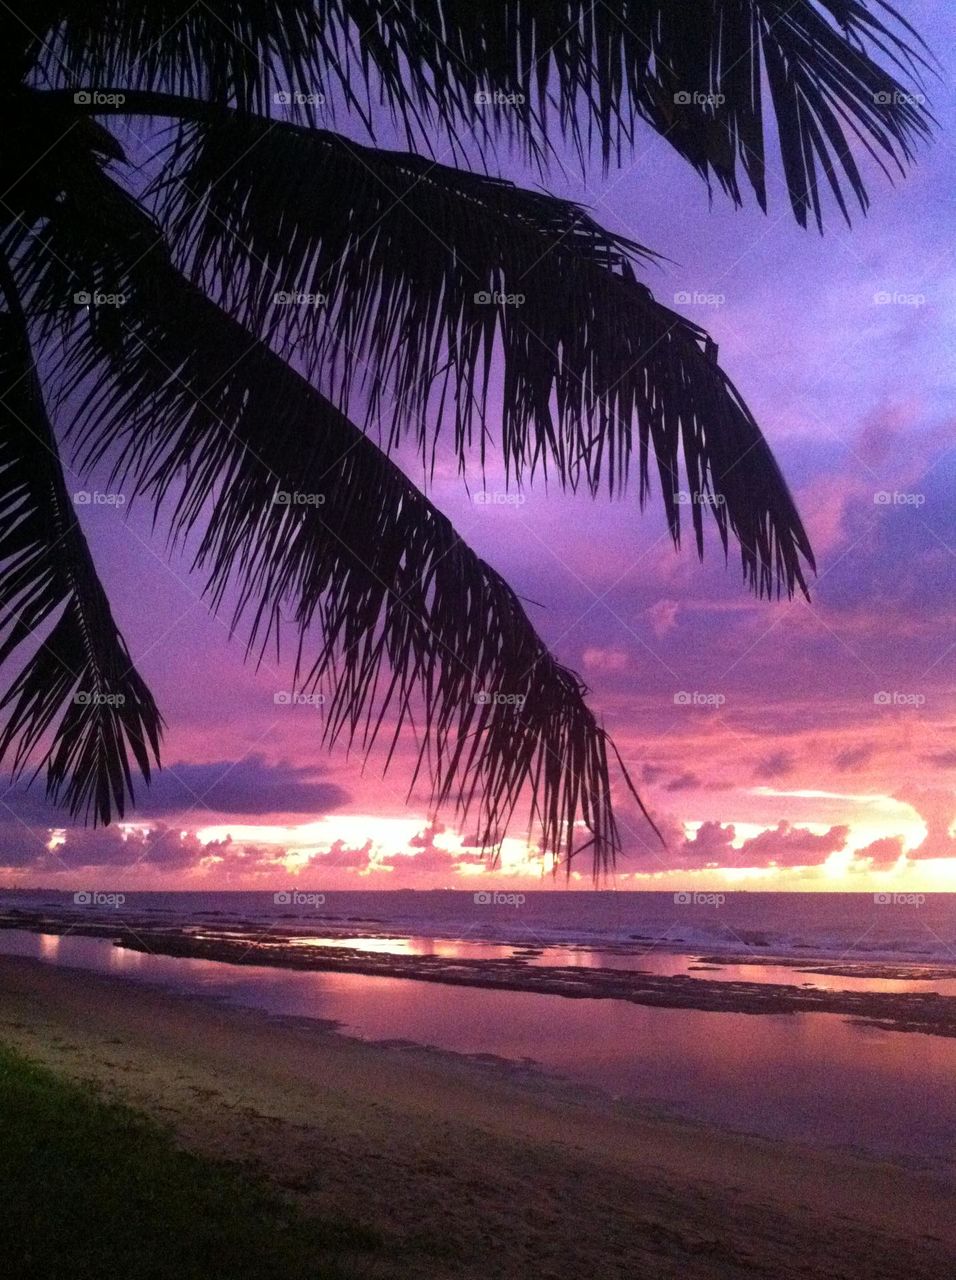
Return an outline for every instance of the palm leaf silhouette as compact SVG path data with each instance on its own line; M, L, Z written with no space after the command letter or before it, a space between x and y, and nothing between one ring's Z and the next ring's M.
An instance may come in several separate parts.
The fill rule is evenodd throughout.
M7 637L0 658L40 640L7 692L0 748L18 771L39 754L53 796L97 822L122 814L132 790L129 755L147 778L158 748L161 719L119 636L69 499L47 403L80 477L107 465L114 482L153 505L176 539L191 540L212 606L230 606L251 650L294 628L297 683L331 690L324 736L366 750L387 732L386 765L404 727L420 732L415 780L427 775L434 803L477 814L482 841L494 846L525 799L543 846L566 860L588 847L599 870L622 848L611 802L613 746L586 703L583 683L549 654L516 595L389 458L390 447L411 434L429 466L448 423L463 474L494 444L517 483L550 474L572 490L623 492L634 470L643 504L655 465L672 536L681 539L679 490L688 489L697 551L703 554L705 506L725 551L737 540L747 581L761 595L804 590L811 547L773 456L707 334L656 301L638 275L652 251L606 231L578 205L420 154L435 138L454 151L463 124L490 147L507 133L544 167L554 136L610 162L631 146L640 122L658 130L701 174L740 201L739 171L766 206L764 98L772 111L786 187L796 220L822 222L824 180L843 214L868 197L850 146L859 141L887 171L904 166L931 121L912 85L930 62L916 35L882 3L748 3L495 6L476 0L420 0L395 6L356 0L219 5L109 1L95 7L65 2L50 21L6 11L0 22L17 118L2 167L2 507L13 521L0 574ZM377 94L396 116L411 149L386 151L319 127L318 115L354 114L371 130ZM173 128L145 188L109 123L115 114ZM122 307L77 309L78 291L122 296ZM281 294L322 295L323 306L282 307ZM513 99L510 111L476 110L477 96ZM76 701L76 689L123 696ZM368 429L384 420L381 447Z

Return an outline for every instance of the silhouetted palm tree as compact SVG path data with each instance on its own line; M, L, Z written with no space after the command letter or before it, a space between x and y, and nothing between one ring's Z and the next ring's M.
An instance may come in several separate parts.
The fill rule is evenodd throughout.
M612 745L585 702L582 682L550 656L509 585L475 554L389 457L387 448L411 432L429 465L440 430L451 424L461 467L492 438L516 484L547 472L569 487L620 492L635 469L643 503L653 457L673 538L680 538L678 490L687 492L699 552L705 507L725 548L735 536L748 582L761 595L802 589L811 548L765 439L701 329L659 304L636 275L650 251L603 229L576 204L435 161L512 142L543 172L554 140L612 164L648 125L737 203L743 180L765 207L765 136L775 135L795 218L822 224L822 190L828 186L841 211L868 202L853 150L902 169L931 119L910 91L926 63L916 34L879 0L685 0L681 3L493 0L31 0L0 11L3 111L2 200L0 662L15 658L0 746L17 773L39 758L52 796L94 822L125 813L135 764L148 779L163 721L123 642L77 519L60 449L74 478L108 465L113 483L154 503L177 540L194 531L211 602L236 599L233 624L248 616L251 647L274 637L287 610L297 633L296 681L330 688L325 735L367 748L385 726L391 740L421 712L419 769L431 779L435 802L478 808L482 838L494 843L521 796L529 796L543 844L563 856L588 846L601 867L620 846L610 801ZM374 105L383 104L409 153L373 148L317 126L348 114L374 139ZM523 707L476 696L481 690L524 695ZM384 419L385 449L366 432Z

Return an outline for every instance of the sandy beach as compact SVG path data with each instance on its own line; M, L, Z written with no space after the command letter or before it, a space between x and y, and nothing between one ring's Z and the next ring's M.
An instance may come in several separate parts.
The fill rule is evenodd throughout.
M72 1078L90 1080L171 1126L183 1146L255 1166L310 1211L368 1225L382 1232L399 1264L376 1261L370 1275L578 1280L588 1277L879 1277L939 1277L956 1263L956 1231L951 1212L953 1188L937 1175L839 1152L749 1137L675 1121L508 1066L402 1044L363 1044L309 1020L272 1017L98 975L0 956L0 1038Z

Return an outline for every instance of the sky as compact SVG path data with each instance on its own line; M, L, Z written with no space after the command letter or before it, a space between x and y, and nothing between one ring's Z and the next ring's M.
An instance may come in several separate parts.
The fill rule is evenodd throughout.
M869 166L870 211L847 228L831 205L824 235L798 228L773 174L767 216L750 199L740 211L707 187L648 129L629 158L606 175L558 160L545 182L550 191L580 201L603 224L669 258L642 271L660 301L709 329L721 359L772 444L810 533L818 565L809 600L756 601L712 537L702 565L691 547L674 551L653 496L642 514L634 492L612 501L533 488L502 502L481 499L505 491L500 472L463 486L453 458L441 454L428 492L469 544L509 580L560 661L580 672L666 840L662 845L623 796L619 805L625 850L613 882L622 888L915 889L956 889L956 670L956 484L956 280L954 198L956 5L919 3L904 10L945 64L927 92L940 127L906 178L892 185ZM0 884L152 888L279 888L291 883L318 889L472 887L481 876L498 883L566 887L514 827L495 869L447 814L431 814L425 796L407 792L415 746L407 737L384 779L380 754L365 763L320 745L321 707L281 699L291 689L289 664L268 660L257 669L202 597L202 580L152 532L147 511L90 503L80 515L134 660L156 695L167 724L163 771L127 825L95 830L72 826L45 804L41 784L0 791ZM541 181L516 155L499 155L500 173L527 186ZM422 478L412 455L399 455L416 481ZM583 865L571 884L592 883Z

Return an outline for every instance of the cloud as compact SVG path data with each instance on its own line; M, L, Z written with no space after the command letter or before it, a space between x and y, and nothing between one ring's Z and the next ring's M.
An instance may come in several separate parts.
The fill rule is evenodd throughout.
M373 842L370 838L362 846L350 846L342 839L333 842L329 849L316 854L309 861L309 867L317 869L337 868L335 869L366 869L370 864L373 848Z
M0 864L8 868L29 869L35 873L63 874L92 868L129 871L140 867L166 871L181 871L193 866L224 842L203 845L195 834L161 824L151 828L124 830L117 826L68 828L53 849L46 848L38 830L30 840L20 827L21 839L17 840L17 827L7 823L0 835ZM49 839L48 830L42 836Z
M165 817L181 814L198 824L207 821L210 812L223 815L259 817L271 814L306 814L319 817L346 804L351 797L344 789L322 777L322 769L314 764L294 765L284 760L271 764L261 754L250 754L236 761L175 762L156 774L150 786L140 783L136 788L136 803L129 819ZM40 788L13 788L3 799L11 813L25 822L59 828L70 820L63 810L51 805Z
M715 821L704 821L693 837L685 840L681 850L683 857L683 866L687 866L688 859L694 865L725 863L735 852L732 847L736 832L733 824L724 825Z
M890 836L877 839L867 846L858 850L855 855L858 859L871 861L875 868L886 868L896 863L903 852L904 841L902 836Z
M783 750L779 750L764 757L755 764L753 777L765 780L772 780L788 776L795 770L795 760L792 754Z
M921 756L920 760L933 766L940 769L956 769L956 749L952 749Z
M833 760L834 767L839 771L844 772L853 771L865 764L874 756L874 747L866 745L861 745L854 747L849 747L837 753Z
M744 843L736 853L736 865L747 867L762 867L775 866L788 867L820 865L833 853L845 848L850 829L847 825L833 825L823 834L816 834L805 827L794 826L782 819L775 828L768 829Z
M947 788L911 786L902 790L896 797L912 806L926 825L926 834L922 842L915 848L910 850L908 856L915 860L930 858L956 858L956 838L949 833L956 816L956 792Z
M630 657L624 650L595 647L589 647L584 650L582 657L583 667L589 672L621 673L628 670L630 666Z
M433 821L409 839L408 848L411 852L399 851L388 854L379 860L379 865L415 875L440 872L458 872L464 864L480 865L486 861L484 853L450 849L437 844L436 837L447 833L447 829L441 822Z
M680 606L679 602L668 599L661 599L646 609L649 619L656 638L663 638L676 629Z
M251 754L236 762L177 763L162 772L145 795L136 812L150 817L196 809L236 815L299 814L322 815L347 803L350 797L342 788L321 776L322 770L314 764L294 765L284 760L270 765L262 755Z
M663 789L668 792L678 792L686 790L701 789L704 785L701 779L694 773L687 771L676 776L665 783Z

